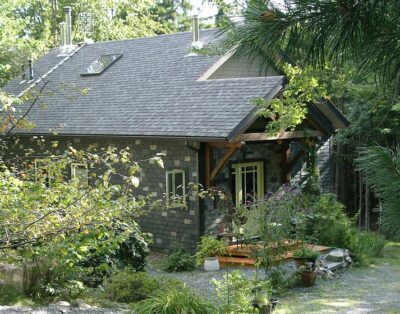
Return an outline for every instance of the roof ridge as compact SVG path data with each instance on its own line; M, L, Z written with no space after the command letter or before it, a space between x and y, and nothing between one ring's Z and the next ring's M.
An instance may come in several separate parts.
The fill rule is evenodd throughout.
M156 38L173 36L190 34L193 32L189 31L185 31L183 32L179 32L164 34L159 34L148 36L139 37L129 38L114 40L108 40L90 43L89 46L95 45L106 44L119 42L130 41L145 39L152 39ZM220 28L207 28L209 29L203 29L199 31L201 32L205 32L216 31Z

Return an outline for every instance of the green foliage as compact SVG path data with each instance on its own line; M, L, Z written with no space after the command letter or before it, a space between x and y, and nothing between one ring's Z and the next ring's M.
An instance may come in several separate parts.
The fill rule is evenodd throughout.
M258 109L258 114L268 120L267 128L267 132L272 133L281 132L289 130L293 130L302 123L306 116L307 112L307 104L311 102L319 102L323 99L328 99L326 85L320 81L311 68L302 69L294 66L286 65L283 69L288 79L288 84L286 85L281 97L273 98L272 100L256 99L254 102Z
M13 282L5 281L0 284L0 305L12 305L20 301L23 294L22 288L20 284Z
M128 266L137 271L143 271L146 263L146 258L150 251L148 247L151 237L147 234L141 233L139 226L135 223L131 223L132 231L126 240L119 245L117 245L108 239L115 239L123 232L125 227L121 224L118 229L106 228L102 237L97 239L101 245L96 249L91 249L86 252L85 256L78 264L82 271L82 278L86 285L93 287L97 286L102 283L103 277L110 275L114 267L123 268ZM82 243L86 242L84 238L93 235L82 235L82 238L78 240Z
M202 264L204 261L205 257L209 257L226 254L227 250L227 249L223 242L223 241L215 239L215 237L211 236L202 236L200 240L200 242L197 248L196 256L196 260L198 265Z
M254 311L252 300L256 300L260 302L268 304L268 297L270 293L270 285L269 281L256 279L250 280L243 276L240 271L233 271L224 276L224 279L219 281L215 279L211 280L217 292L218 298L222 313L253 313Z
M400 148L392 149L381 147L367 147L360 150L360 155L356 161L359 170L363 171L366 175L367 181L371 184L373 189L382 200L381 225L382 229L386 232L388 236L400 236L400 152Z
M23 294L36 300L51 300L56 298L60 298L66 300L77 298L85 291L85 287L81 281L75 279L76 275L73 270L69 269L65 270L63 266L58 264L56 260L52 260L48 258L41 258L37 257L31 262L23 264Z
M375 258L381 256L386 243L387 242L378 235L370 232L360 232L354 228L352 231L352 236L348 240L347 246L350 250L355 256L356 263L360 266L365 266L371 264L371 258Z
M286 55L282 51L299 61L315 66L325 66L331 62L338 66L344 63L354 63L361 72L366 76L372 73L377 74L380 80L389 85L399 81L398 73L399 55L398 35L399 29L399 4L397 0L383 1L357 1L353 0L344 2L340 0L324 1L303 0L285 1L284 9L274 5L269 1L251 0L246 2L246 8L243 13L245 22L235 24L230 22L225 29L227 36L227 42L240 53L253 59L260 58L264 61L273 64L287 61Z
M189 253L185 251L183 247L178 247L173 250L167 257L163 263L162 267L164 271L171 272L176 272L189 271L194 269L195 267L195 257L193 256Z
M14 164L0 161L0 209L0 250L5 258L9 256L17 259L19 263L27 265L25 292L29 296L54 298L60 296L67 298L76 297L82 290L82 281L91 286L99 285L104 276L109 276L114 268L129 266L139 270L144 268L145 258L149 251L148 247L149 237L141 232L139 227L133 219L133 214L137 217L142 213L143 201L136 201L132 193L138 184L138 178L134 175L139 165L130 159L131 154L127 149L105 148L99 150L89 147L87 151L79 151L71 147L64 154L56 156L40 147L44 155L33 168L32 152L28 150L25 158L19 158L20 163ZM87 164L90 171L88 186L80 186L73 180L69 179L70 165L73 161ZM117 185L109 184L114 177L118 177L121 184ZM57 143L53 141L52 146L57 150ZM39 138L40 145L45 144Z
M289 289L297 285L299 280L298 274L295 271L294 273L286 270L285 268L278 265L272 268L268 272L268 278L270 282L272 292L276 295L282 295Z
M345 213L343 204L337 201L335 194L323 194L319 197L313 198L309 203L310 210L304 213L302 224L300 225L299 236L304 239L309 239L314 241L319 244L329 246L346 248L347 240L351 235L353 224L351 220Z
M313 251L304 247L302 247L302 248L293 252L293 257L295 258L299 258L304 259L308 261L315 261L320 255L320 253L318 252Z
M144 272L136 272L129 268L124 268L126 269L115 272L111 277L106 279L103 287L107 298L113 301L127 303L139 301L150 297L156 291L160 288L160 281L156 277L152 277Z
M192 293L189 288L185 287L179 289L173 288L167 288L148 299L142 301L134 305L135 313L142 314L185 314L183 313L201 314L216 313L215 307L211 304Z

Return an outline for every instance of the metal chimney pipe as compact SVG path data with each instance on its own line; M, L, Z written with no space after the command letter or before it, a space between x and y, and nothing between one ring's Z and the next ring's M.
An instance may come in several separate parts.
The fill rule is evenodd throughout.
M66 24L65 22L61 22L60 25L60 33L61 47L64 49L66 46Z
M195 15L193 16L192 27L193 43L196 43L200 41L199 34L199 19L197 15Z
M28 62L29 66L29 80L33 80L34 78L33 64L31 58Z
M66 44L67 46L71 46L73 45L72 40L72 28L71 7L64 7L65 18L66 28Z

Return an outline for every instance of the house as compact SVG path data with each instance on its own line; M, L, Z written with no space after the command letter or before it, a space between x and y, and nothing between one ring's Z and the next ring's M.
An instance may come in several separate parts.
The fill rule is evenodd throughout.
M179 239L189 249L194 249L200 235L207 230L215 230L219 213L213 201L200 199L197 192L184 188L190 183L201 184L206 187L215 187L230 191L236 206L245 203L249 195L255 199L277 189L295 175L295 165L301 158L297 143L305 136L303 131L286 132L272 136L265 133L265 120L257 116L252 99L258 97L270 99L278 95L284 85L284 78L272 68L265 72L234 55L219 56L193 53L191 32L168 35L54 48L33 65L33 78L23 81L16 79L9 83L7 90L19 95L42 88L45 81L47 85L27 117L36 126L28 129L19 128L12 132L21 139L13 148L14 152L29 147L33 136L43 136L61 143L60 151L69 142L81 149L90 145L101 147L111 145L119 148L130 147L136 160L143 160L164 152L164 170L153 163L142 163L140 171L140 185L137 191L139 199L149 194L155 199L174 194L184 196L187 209L171 199L167 200L169 210L157 210L141 219L142 229L154 233L154 247L165 248ZM338 129L346 127L347 121L331 103L310 105L307 119L304 123L312 136L321 140L321 175L325 188L329 190L331 169L329 165L331 145L330 137ZM216 40L216 29L200 30L200 41L205 45ZM75 165L72 171L87 171L84 165Z

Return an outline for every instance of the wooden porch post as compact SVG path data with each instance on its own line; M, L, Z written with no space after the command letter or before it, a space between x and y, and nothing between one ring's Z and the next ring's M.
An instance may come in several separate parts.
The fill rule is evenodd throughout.
M281 145L281 162L282 176L281 181L282 179L282 184L289 183L290 181L290 173L291 169L289 165L290 150L290 146L289 141L283 141Z

